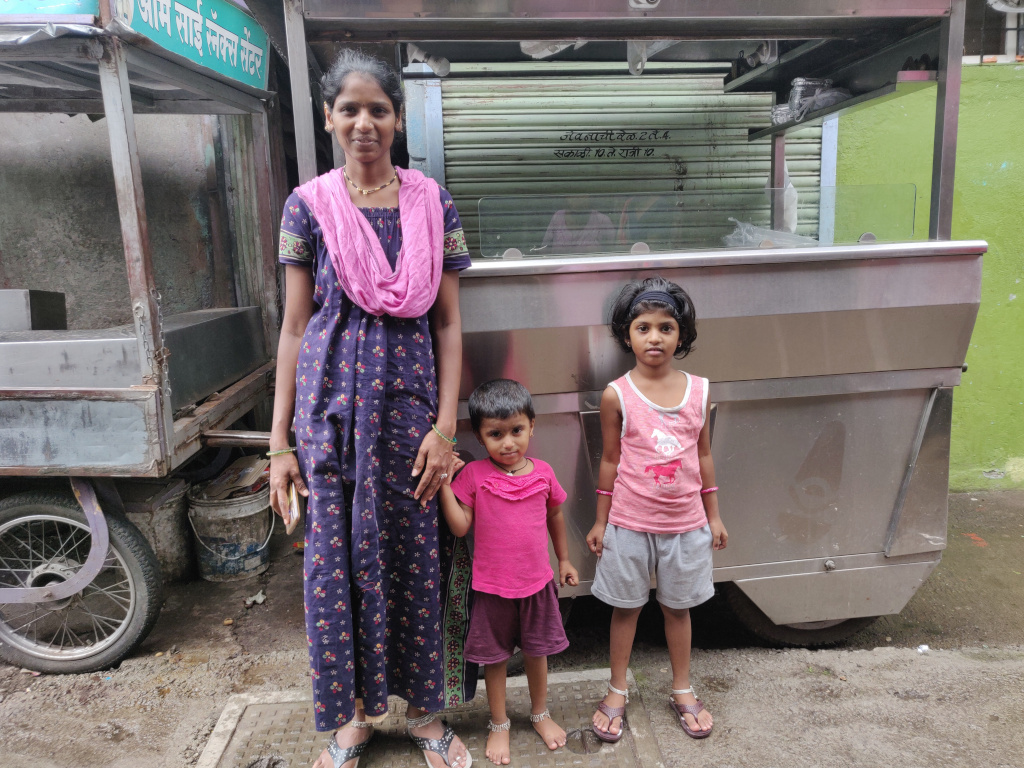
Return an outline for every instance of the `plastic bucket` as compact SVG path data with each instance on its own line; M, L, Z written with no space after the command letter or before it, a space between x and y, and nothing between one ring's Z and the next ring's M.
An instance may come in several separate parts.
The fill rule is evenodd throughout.
M269 506L269 488L265 488L257 493L228 500L211 500L203 497L202 486L197 486L188 492L189 513L188 517L195 536L200 577L205 580L217 582L246 579L264 572L269 566L269 543L274 525L274 515Z

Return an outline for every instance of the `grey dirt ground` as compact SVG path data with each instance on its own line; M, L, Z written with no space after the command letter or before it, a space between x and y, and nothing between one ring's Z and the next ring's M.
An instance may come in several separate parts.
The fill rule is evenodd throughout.
M772 649L746 632L716 599L694 612L693 684L716 717L715 733L702 743L689 740L672 720L667 704L668 662L657 610L644 612L632 666L667 766L895 766L1024 768L1024 491L951 496L948 548L939 567L900 615L882 618L840 648L822 651ZM0 768L109 766L109 768L193 766L230 695L237 693L257 694L307 688L305 640L302 625L300 561L284 537L275 538L271 571L248 582L227 584L194 583L170 588L159 624L139 652L115 670L88 675L35 677L19 669L0 665ZM552 670L567 671L607 666L607 611L596 601L580 599L569 624L571 649L552 661ZM246 610L244 598L264 588L268 602Z

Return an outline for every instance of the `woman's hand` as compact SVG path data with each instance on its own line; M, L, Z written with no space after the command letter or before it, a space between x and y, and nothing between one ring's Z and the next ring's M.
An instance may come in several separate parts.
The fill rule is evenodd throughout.
M271 457L270 476L270 501L271 507L286 523L290 522L289 517L289 484L294 483L298 493L306 498L310 494L302 479L297 459L295 453L289 453Z
M420 477L420 481L414 493L414 498L420 501L421 505L426 506L436 494L441 485L451 474L451 463L454 453L452 444L441 438L434 430L430 428L422 441L413 466L412 477Z

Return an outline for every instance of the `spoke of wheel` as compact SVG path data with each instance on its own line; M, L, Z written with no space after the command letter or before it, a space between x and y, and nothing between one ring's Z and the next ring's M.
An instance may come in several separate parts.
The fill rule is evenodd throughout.
M131 601L130 597L131 595L130 585L115 591L115 588L123 584L128 585L127 579L107 587L99 587L94 584L89 586L90 597L94 594L102 594L112 601L121 605L126 608L130 607ZM127 594L127 598L123 596Z
M35 617L24 623L16 626L9 624L14 632L20 633L27 628L49 615L49 612L44 611L39 615L35 615L40 613L40 608L36 605L33 606L34 611L31 615Z
M31 566L18 554L17 549L9 544L4 544L4 549L10 554L0 554L0 563L5 568L13 570L10 566L11 562L15 560L21 566L26 570L31 570Z

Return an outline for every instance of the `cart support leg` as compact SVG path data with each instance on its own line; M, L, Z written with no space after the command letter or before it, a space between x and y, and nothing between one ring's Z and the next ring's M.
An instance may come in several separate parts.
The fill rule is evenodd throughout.
M317 175L313 114L304 24L301 7L301 0L284 0L284 9L295 132L296 151L299 180L300 184L310 180Z
M941 22L938 81L937 88L929 230L929 239L952 240L951 232L958 117L962 71L962 55L964 38L965 0L953 0L950 15Z
M98 575L106 559L109 543L108 529L94 489L88 480L81 478L70 478L71 485L77 499L85 514L89 524L91 537L90 549L85 564L67 581L50 584L42 587L8 588L0 588L0 604L9 603L41 603L68 598L78 593Z

